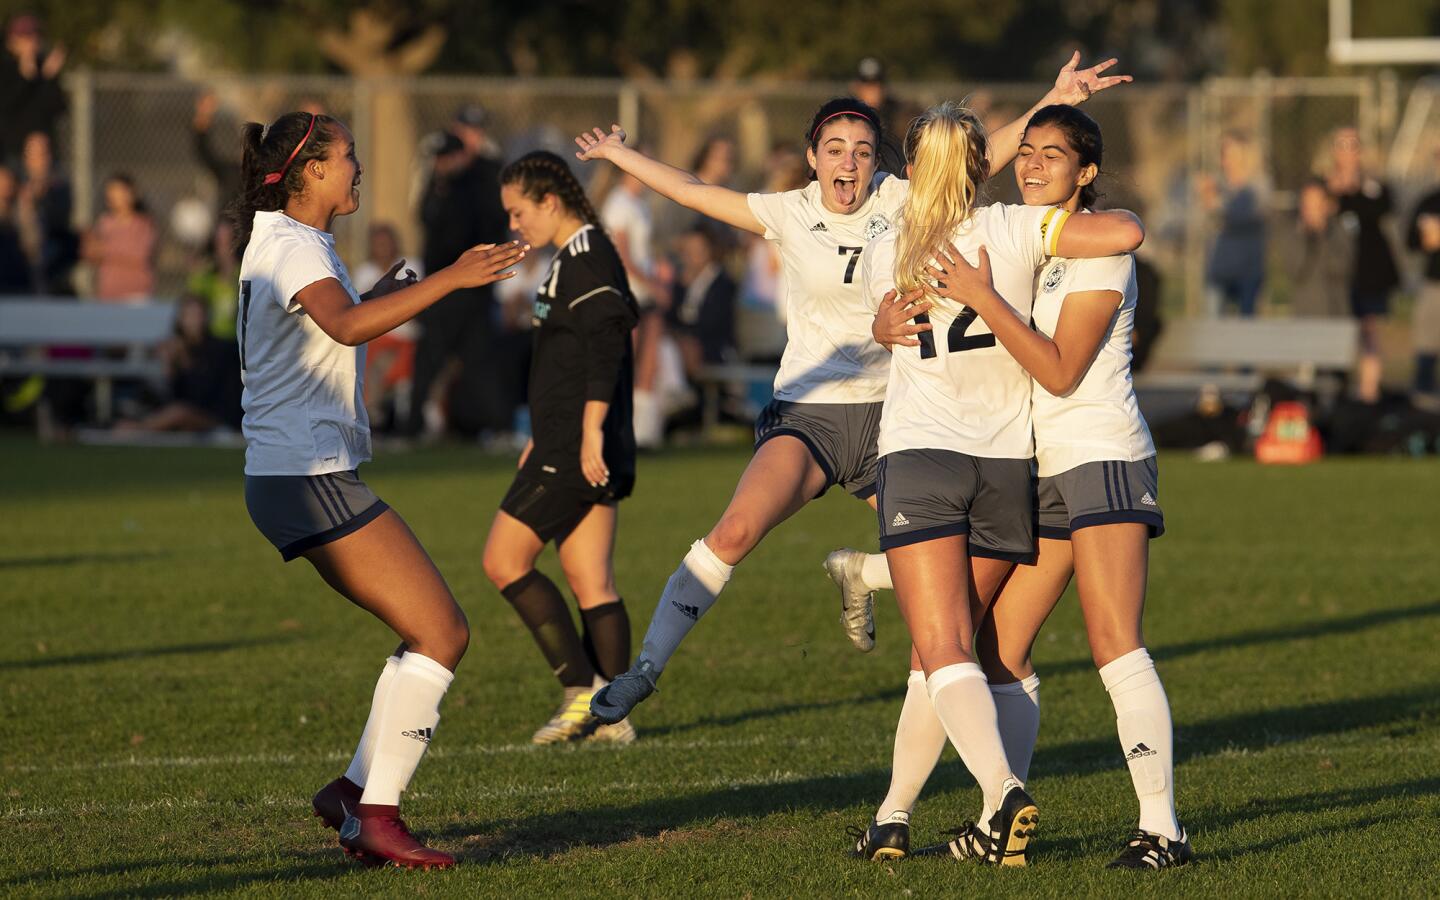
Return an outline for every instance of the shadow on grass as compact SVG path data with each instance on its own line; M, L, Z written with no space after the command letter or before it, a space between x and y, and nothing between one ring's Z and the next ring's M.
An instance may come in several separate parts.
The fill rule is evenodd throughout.
M0 559L0 570L7 570L29 568L48 568L95 563L108 564L151 561L172 556L170 551L162 551L102 552L57 554Z
M62 656L47 656L24 660L0 660L0 671L41 669L68 666L88 665L120 661L184 655L215 653L291 642L299 639L297 635L277 635L271 636L232 639L221 641L199 642L156 647L77 654Z
M785 704L758 709L746 710L722 716L706 717L676 724L644 728L648 738L670 736L702 728L731 726L745 722L837 707L848 707L883 701L898 702L903 699L907 686L901 681L895 687L871 692L863 695Z
M194 877L179 877L143 885L123 881L115 888L96 890L77 890L69 896L94 897L177 896L237 889L250 884L276 884L299 879L334 879L360 867L335 849L298 853L286 864L276 865L276 854L262 850L253 853L205 856L187 858L175 856L121 861L61 871L52 869L37 873L0 880L0 887L19 887L31 890L58 885L78 879L123 879L127 876L165 868L181 868ZM255 866L256 872L214 872L216 866Z
M1393 623L1440 616L1440 601L1415 606L1378 610L1351 615L1204 639L1150 647L1152 655L1160 662L1218 650L1237 649L1267 644L1350 633ZM1090 659L1072 659L1049 664L1038 658L1036 667L1042 676L1091 670L1095 667Z
M553 856L581 846L602 847L651 839L670 842L703 839L691 833L666 834L701 827L741 830L748 826L723 820L761 818L778 812L800 810L821 814L850 809L865 798L876 799L883 793L889 771L878 769L848 774L750 784L603 808L581 808L520 819L458 823L440 832L442 838L466 841L465 855L473 861ZM1245 713L1187 724L1180 732L1178 762L1236 750L1261 752L1280 744L1367 728L1414 729L1417 717L1440 714L1440 695L1414 691ZM1043 775L1081 773L1123 768L1119 745L1112 734L1101 738L1039 748L1033 771ZM1322 810L1328 805L1365 802L1435 788L1437 778L1365 789L1339 789L1330 795L1310 794L1290 798L1256 797L1254 816ZM972 786L959 766L946 764L934 776L927 792L934 794ZM1087 854L1087 847L1104 834L1046 842L1046 854L1061 859ZM1190 815L1186 818L1201 829L1224 825L1223 817Z

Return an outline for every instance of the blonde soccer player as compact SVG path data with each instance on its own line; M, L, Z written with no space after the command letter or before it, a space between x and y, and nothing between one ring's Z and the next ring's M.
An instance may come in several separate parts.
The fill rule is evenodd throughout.
M525 254L518 242L472 248L451 265L419 282L397 277L399 262L365 298L357 294L335 248L332 221L357 210L362 172L350 131L335 118L295 111L266 126L249 122L243 131L242 192L234 207L237 245L242 249L237 337L244 386L245 502L254 524L287 561L303 556L335 591L388 625L402 640L382 669L359 745L346 772L314 795L313 810L327 825L338 830L341 847L368 862L428 868L454 865L453 856L425 846L409 830L399 814L400 798L434 736L440 705L470 639L466 619L438 570L402 518L364 484L356 468L370 458L370 429L363 399L364 343L394 329L454 290L496 282Z
M912 184L897 230L868 246L860 261L866 292L876 305L894 291L912 300L923 294L931 305L913 342L894 346L879 437L878 521L896 596L913 643L912 669L897 731L891 789L867 828L856 830L855 855L869 859L894 858L909 854L909 815L918 791L948 737L979 784L989 814L976 829L982 851L971 858L990 864L1025 865L1039 810L1006 755L987 678L975 655L974 634L986 597L974 589L984 567L987 580L1034 556L1031 473L1032 441L1030 377L974 311L948 298L932 281L931 260L946 246L971 255L988 246L996 291L1010 316L1030 318L1034 273L1049 256L1102 256L1134 249L1144 237L1139 220L1125 211L1074 217L1064 210L998 204L979 208L976 191L987 170L986 135L975 115L949 102L932 108L914 122L904 144Z

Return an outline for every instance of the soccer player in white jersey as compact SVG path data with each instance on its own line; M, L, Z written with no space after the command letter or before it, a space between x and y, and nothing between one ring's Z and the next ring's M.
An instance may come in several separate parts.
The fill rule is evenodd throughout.
M704 538L696 541L666 586L646 634L636 666L596 694L591 707L603 721L618 721L654 690L655 683L680 641L712 606L737 565L768 532L836 483L874 506L876 439L889 359L870 339L871 308L861 294L856 265L863 246L892 227L906 196L907 182L875 169L882 128L874 109L853 98L837 98L820 107L806 132L807 158L816 180L804 189L773 194L745 194L711 184L624 146L625 133L617 124L608 135L598 129L576 138L580 160L606 159L663 195L698 212L777 243L782 257L788 337L772 401L756 423L756 450L721 518ZM890 586L884 556L875 555L848 566L861 586L842 588L842 620L855 646L867 651L874 646L871 590ZM1130 79L1126 76L1099 76L1114 60L1078 72L1078 54L1065 66L1043 102L1078 102L1095 91ZM999 130L985 174L1005 167L1018 148L1019 120Z
M333 244L332 221L358 209L361 169L349 129L332 117L295 111L268 127L249 122L243 130L242 191L234 206L237 245L242 251L237 337L244 389L245 499L252 521L287 561L303 555L334 590L393 629L402 640L382 670L359 745L346 772L314 795L314 813L339 832L342 848L367 862L429 868L454 865L453 856L423 846L399 817L399 800L432 738L441 702L469 640L467 620L438 571L405 522L358 479L357 466L370 458L370 431L363 399L364 343L394 329L454 290L496 282L525 252L517 243L472 248L451 265L421 281L396 277L403 259L363 298L357 295Z
M1038 468L1039 550L1036 565L1017 568L1000 593L981 632L978 650L995 694L1007 752L1022 777L1033 752L1039 725L1038 680L1029 655L1037 634L1074 574L1094 662L1115 707L1120 741L1140 807L1139 823L1111 867L1157 869L1187 863L1194 855L1176 815L1173 782L1173 736L1168 698L1143 641L1142 624L1150 540L1164 532L1154 446L1130 380L1131 336L1137 298L1133 256L1127 254L1098 259L1052 258L1042 267L1034 293L1033 328L1006 305L998 281L992 287L993 262L982 247L976 268L949 251L939 255L933 274L946 286L939 294L964 303L988 324L1004 348L1033 376L1032 410ZM1094 119L1071 107L1057 106L1040 109L1028 123L1014 171L1026 205L1070 212L1091 210L1095 201L1094 181L1103 158L1102 134ZM965 830L946 848L956 856L975 852L979 845Z
M988 814L976 834L983 851L972 858L990 864L1023 865L1039 814L1002 744L994 699L973 651L974 624L982 617L984 596L971 587L983 564L990 575L1034 556L1030 468L1033 452L1029 376L973 311L938 294L926 271L941 246L974 255L988 245L998 302L1017 320L1030 317L1033 274L1048 255L1097 256L1132 250L1144 237L1139 220L1127 212L1108 212L1073 220L1065 210L997 204L977 209L976 192L986 170L985 133L974 113L948 102L927 110L912 126L904 144L912 183L898 229L869 245L860 259L866 294L877 301L894 290L908 297L922 291L932 301L927 330L910 345L894 348L880 431L878 509L881 548L887 553L898 602L913 642L912 673L896 736L896 779L868 829L856 829L855 855L870 859L902 857L909 852L908 815L919 790L899 770L932 769L947 734L982 790ZM929 760L909 756L917 721L941 742L924 744Z

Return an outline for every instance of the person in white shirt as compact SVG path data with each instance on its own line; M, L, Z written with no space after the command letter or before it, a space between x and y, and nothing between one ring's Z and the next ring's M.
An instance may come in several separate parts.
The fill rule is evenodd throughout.
M500 281L525 252L518 243L473 248L426 280L397 279L398 263L362 299L335 250L331 222L358 209L361 172L350 130L332 117L295 111L267 127L249 122L243 130L242 192L234 207L237 247L242 250L237 336L244 388L245 500L253 522L287 561L303 555L335 590L391 627L402 640L379 677L365 728L347 773L321 789L312 802L316 815L337 831L346 853L366 859L427 868L454 865L453 857L420 844L399 817L399 800L434 733L439 705L470 638L465 616L432 561L400 516L370 491L355 472L370 456L370 432L363 400L364 344L397 327L454 290Z
M1039 550L1036 565L1017 568L994 603L978 651L993 688L1007 752L1020 770L1028 767L1039 728L1039 683L1029 654L1039 631L1074 574L1094 661L1116 710L1118 732L1140 806L1140 823L1110 867L1155 869L1184 864L1193 858L1188 836L1176 817L1173 782L1173 737L1168 699L1145 645L1142 630L1149 540L1164 532L1154 446L1130 379L1131 336L1137 299L1133 256L1126 254L1097 259L1052 258L1036 280L1032 323L1006 305L991 245L991 256L982 247L976 267L948 249L938 256L934 276L946 286L938 294L969 306L993 331L1002 346L1034 377L1032 410L1038 468ZM1089 212L1096 200L1094 182L1104 155L1101 131L1092 118L1070 106L1040 109L1028 123L1014 171L1025 203L1040 209ZM963 834L950 844L955 853L974 852L974 836Z
M655 682L682 639L715 602L733 570L768 532L835 484L874 506L876 441L888 365L887 355L870 337L871 307L862 295L856 268L864 245L894 226L907 193L908 183L876 169L877 150L884 134L876 111L855 98L837 98L820 107L806 132L806 156L815 179L803 189L773 194L747 194L703 182L694 175L649 158L624 144L625 132L616 124L608 135L598 128L576 138L579 160L606 159L665 196L697 212L776 243L781 252L788 338L775 382L774 399L756 422L756 449L725 512L707 535L694 543L662 594L635 666L596 695L591 707L603 721L617 721L653 691ZM852 642L862 651L874 648L873 589L890 585L884 557L859 555L830 561L842 584L842 621ZM1077 101L1128 76L1099 77L1115 60L1077 72L1078 55L1065 67L1043 103ZM1017 149L1021 119L997 132L986 174L1005 167Z
M969 859L990 864L1025 865L1038 810L1023 785L1025 773L1007 758L986 676L977 661L972 639L988 598L1011 565L1033 557L1031 458L1033 451L1029 376L983 321L934 282L933 258L944 247L973 256L990 247L997 301L1017 321L1030 317L1034 273L1048 255L1096 256L1131 250L1143 240L1143 228L1133 214L1117 211L1076 218L1059 209L998 204L977 209L977 187L986 170L986 135L974 113L947 102L930 109L914 123L904 144L912 182L898 230L866 247L861 263L867 295L875 301L898 292L909 300L928 299L926 329L893 351L879 439L879 526L897 597L913 642L912 671L897 733L891 789L868 828L855 830L855 855L873 859L908 855L909 814L919 790L912 776L929 774L947 735L983 791L986 808Z

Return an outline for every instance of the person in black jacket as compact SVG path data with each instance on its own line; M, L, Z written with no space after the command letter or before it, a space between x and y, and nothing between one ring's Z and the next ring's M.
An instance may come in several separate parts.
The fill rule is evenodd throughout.
M7 164L19 159L26 136L33 132L40 132L53 139L58 121L66 109L66 98L59 79L66 57L64 47L44 47L40 20L30 13L14 16L7 24L5 31L5 53L0 54L0 116L4 117L5 127L0 133L0 155Z
M169 398L164 404L140 419L117 422L116 431L205 431L222 427L240 429L242 415L241 402L242 381L234 339L215 338L210 332L210 312L206 299L196 294L187 294L181 298L176 314L174 337L159 348L169 375Z
M635 481L636 451L632 415L634 364L631 333L640 316L620 256L599 225L598 217L564 160L546 151L534 151L509 164L501 174L501 196L512 226L531 247L554 246L556 250L535 299L529 397L533 437L521 455L516 476L492 523L483 555L484 571L528 626L564 692L564 700L550 720L533 735L533 742L543 744L592 738L628 743L636 736L628 721L602 727L589 713L591 694L630 666L630 621L614 582L613 561L618 502L630 495ZM584 638L577 631L565 600L553 582L534 567L539 553L554 540L563 570L578 603L585 628Z
M420 314L409 421L402 430L417 435L424 426L424 408L441 371L451 358L459 358L461 369L449 412L449 423L465 434L510 429L517 399L506 400L497 389L492 359L494 306L493 289L488 287L455 292ZM476 244L503 242L507 235L506 215L499 198L499 163L486 153L484 142L466 141L478 126L472 124L478 107L464 106L451 130L430 137L434 165L420 205L424 239L423 264L427 272L438 271Z

